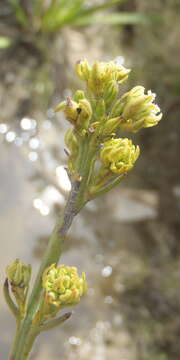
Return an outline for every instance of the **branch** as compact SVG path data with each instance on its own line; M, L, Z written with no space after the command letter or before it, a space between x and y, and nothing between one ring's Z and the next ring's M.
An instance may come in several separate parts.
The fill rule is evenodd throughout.
M52 320L47 323L43 324L44 325L39 326L39 332L49 330L63 323L71 317L72 313L73 312L70 312L66 313L58 318Z
M17 319L18 319L19 313L19 311L17 307L14 303L10 296L9 289L9 285L7 277L4 283L3 290L5 299L8 306L11 311L15 317Z
M93 195L92 193L90 200L91 200L104 194L109 191L117 185L125 178L127 174L122 174L124 175L121 175L112 182L110 183L105 187L96 192L95 191Z

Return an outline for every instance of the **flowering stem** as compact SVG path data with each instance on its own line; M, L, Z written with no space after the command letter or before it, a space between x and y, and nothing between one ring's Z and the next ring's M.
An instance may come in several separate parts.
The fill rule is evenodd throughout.
M63 111L68 121L73 125L73 129L67 132L65 138L69 158L68 165L72 186L67 203L52 233L27 305L26 299L30 278L30 267L17 260L7 268L8 278L11 285L11 291L14 295L19 306L19 312L16 336L9 360L27 360L32 346L38 334L42 331L51 328L67 319L70 313L50 321L46 321L58 312L51 310L46 314L41 310L47 305L43 299L48 299L48 292L44 298L44 277L49 275L49 268L59 274L60 269L55 269L61 255L63 243L74 218L88 201L107 192L120 182L132 168L139 155L139 147L132 144L132 141L126 138L114 138L119 130L137 131L144 127L150 127L156 125L162 117L159 107L153 103L155 96L149 90L146 96L143 86L136 86L117 100L118 92L118 85L125 81L128 77L130 70L112 61L108 63L95 62L91 67L86 60L76 63L76 72L80 79L86 82L87 94L82 91L76 91L73 98L68 97L66 101L61 102L54 111ZM6 281L4 289L6 301L16 317L17 309L11 300ZM109 0L106 5L98 5L97 9L121 2L123 0ZM81 285L81 292L77 289L80 296L84 289ZM95 7L90 8L90 12L94 11ZM53 299L51 292L49 292L51 300ZM54 276L49 278L54 282ZM79 280L84 281L83 277Z
M72 187L66 206L55 227L50 238L49 243L43 258L28 304L25 318L22 320L17 332L9 360L27 360L35 339L39 333L40 328L39 325L33 324L33 320L39 308L41 299L42 290L42 275L45 269L54 263L57 264L62 252L62 246L74 218L86 202L86 185L89 178L90 167L91 167L93 153L89 149L86 142L84 147L84 151L82 151L83 159L79 159L79 173L82 175L80 180L72 180Z
M44 256L36 279L28 305L27 313L18 330L18 335L16 335L16 340L13 347L9 360L23 360L27 359L29 353L33 343L37 335L36 326L32 326L32 321L39 307L39 303L42 290L42 275L44 270L53 263L57 263L60 257L62 250L62 245L66 236L68 230L74 218L77 213L76 204L77 195L79 195L80 181L75 181L72 185L72 189L70 195L63 213L57 223L54 230L51 235L47 249Z

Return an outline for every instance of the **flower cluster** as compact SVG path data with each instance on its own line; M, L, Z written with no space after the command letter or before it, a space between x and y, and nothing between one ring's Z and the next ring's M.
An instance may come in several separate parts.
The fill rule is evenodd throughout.
M141 129L157 125L162 116L159 107L154 103L155 95L149 90L145 95L145 89L141 86L137 86L118 98L119 85L127 80L130 70L119 64L115 61L106 62L96 62L91 66L86 60L76 63L76 72L79 78L85 82L86 88L85 92L78 90L72 98L62 102L56 107L55 111L63 111L67 119L74 127L67 132L65 139L66 144L70 152L68 165L70 177L83 179L87 176L88 181L86 185L89 195L93 187L98 192L102 186L106 186L113 181L115 176L125 175L128 171L132 169L139 155L140 151L139 147L132 144L131 140L116 137L121 130L136 132ZM81 164L90 164L89 171L88 166Z
M129 131L136 132L142 128L152 127L158 124L162 117L162 113L160 112L160 108L155 104L153 102L156 95L149 90L146 95L144 92L145 91L144 87L140 86L136 86L128 92L123 95L113 106L111 115L114 117L119 117L119 127L120 129Z
M123 83L128 77L130 70L125 68L121 65L115 64L117 63L113 61L107 62L95 62L91 67L86 60L83 61L79 61L76 65L76 71L79 78L85 81L87 85L88 90L96 97L103 97L109 104L109 100L113 99L117 95L118 89L118 84Z
M106 141L103 145L103 147L100 153L100 158L105 167L110 168L111 171L116 174L124 174L131 170L133 166L139 155L140 150L138 146L133 145L131 140L127 139L128 138L123 139L119 138L120 139L112 139L108 141Z
M79 303L80 299L86 292L87 288L87 284L85 278L85 273L82 273L82 277L79 277L76 267L71 267L63 265L57 266L53 264L46 269L43 275L43 287L46 293L45 297L48 304L52 304L59 308L66 306L74 305Z

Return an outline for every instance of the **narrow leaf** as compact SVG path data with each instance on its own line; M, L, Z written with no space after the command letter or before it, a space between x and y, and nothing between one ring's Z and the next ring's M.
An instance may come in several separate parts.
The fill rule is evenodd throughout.
M126 13L122 12L124 13L113 13L105 15L99 14L98 14L91 16L86 16L77 18L73 23L75 25L79 26L92 25L96 23L110 25L117 25L138 24L147 24L151 22L151 18L143 14L137 13Z
M6 279L4 283L4 285L3 290L5 299L8 306L11 311L16 318L18 318L19 314L19 310L18 309L11 298L9 291L9 286L8 279Z

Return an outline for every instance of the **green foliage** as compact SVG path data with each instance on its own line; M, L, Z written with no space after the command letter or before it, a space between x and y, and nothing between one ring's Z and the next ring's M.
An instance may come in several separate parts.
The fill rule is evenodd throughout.
M21 25L26 27L28 24L28 16L27 16L25 11L24 10L22 4L21 6L21 1L17 0L10 0L11 5L14 9L17 21L21 24Z
M93 5L87 6L87 0L52 0L48 2L40 0L35 0L30 4L25 6L21 0L10 0L10 4L13 9L16 20L21 27L27 29L31 32L36 33L40 32L45 33L55 32L62 27L67 25L76 26L92 25L97 23L114 25L121 24L138 24L136 23L144 24L148 22L146 15L135 13L108 13L103 11L112 8L125 1L123 0L116 0L106 1L100 5Z
M128 12L130 13L125 12L121 13L117 13L105 14L100 13L94 14L85 15L76 19L75 20L74 24L79 26L92 25L97 23L107 25L113 25L142 24L146 24L150 22L150 18L143 14L133 13Z

